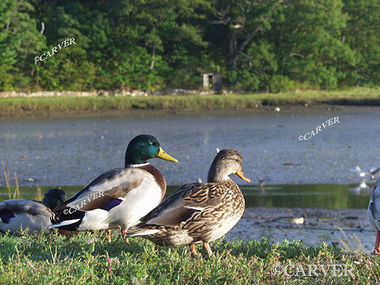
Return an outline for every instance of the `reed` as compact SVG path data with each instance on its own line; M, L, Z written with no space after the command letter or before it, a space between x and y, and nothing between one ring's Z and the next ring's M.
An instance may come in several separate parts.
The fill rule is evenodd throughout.
M10 183L10 175L7 171L4 163L2 160L1 165L2 165L3 175L5 183L8 193L8 199L12 199L12 189ZM13 199L19 199L20 197L20 189L18 179L16 172L14 172L15 186L13 197Z
M4 180L7 188L8 194L8 198L11 199L11 189L9 179L9 173L7 173L4 162L2 161L1 163L3 171Z
M20 190L17 176L16 172L14 172L15 184L16 184L15 191L13 198L14 199L19 199L20 197Z
M38 201L41 201L42 199L42 191L40 187L38 186L36 186L36 189L34 199Z

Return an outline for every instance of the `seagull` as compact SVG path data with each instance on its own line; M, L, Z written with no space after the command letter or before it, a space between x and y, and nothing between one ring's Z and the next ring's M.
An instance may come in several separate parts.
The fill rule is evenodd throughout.
M375 179L375 174L376 174L380 171L380 167L373 167L368 170L363 170L358 166L355 167L350 169L350 171L355 172L358 174L359 174L361 180L360 181L360 186L359 184L360 189L366 189L370 187L366 184L366 176L370 177L371 181Z
M258 177L259 182L260 180L259 188L261 193L264 193L265 191L264 187L265 181L265 179L261 177Z

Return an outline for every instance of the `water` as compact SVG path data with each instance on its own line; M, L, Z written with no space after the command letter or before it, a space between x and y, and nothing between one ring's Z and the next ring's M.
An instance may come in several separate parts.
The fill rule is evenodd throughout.
M370 190L358 190L352 185L334 185L330 184L324 185L317 185L268 185L264 186L264 192L260 191L259 186L240 186L245 197L247 208L256 208L260 207L273 208L315 208L338 209L366 209L368 206ZM20 198L31 199L41 199L41 196L38 196L37 187L21 187L20 192ZM81 186L67 186L62 189L67 193L67 199L81 189ZM10 198L9 197L7 188L3 187L0 190L0 201ZM169 186L166 195L169 195L179 188L179 186ZM47 191L50 187L41 187L42 194ZM10 194L14 194L15 189L13 188Z
M359 190L355 185L329 185L265 185L263 193L256 185L246 186L241 186L246 202L246 207L243 217L237 224L225 237L229 240L239 239L246 240L260 240L264 237L273 242L281 242L285 239L290 240L302 240L306 246L315 246L322 243L339 246L346 249L363 250L369 253L373 247L376 235L374 229L370 226L366 216L366 210L368 206L369 196L369 190ZM34 199L42 199L41 194L36 191L36 187L28 187L20 188L21 194L19 198ZM63 187L69 198L82 187L76 186ZM0 201L8 198L8 191L4 187L0 189ZM167 196L178 188L178 186L169 186ZM304 222L298 225L293 222L293 218L297 219L304 218ZM49 187L41 187L42 192L46 192Z
M264 187L265 191L264 193L260 192L256 187L242 187L245 196L247 207L250 208L264 207L269 208L314 208L337 209L364 209L368 208L370 193L369 189L358 190L355 185L314 184L316 185L269 185Z
M15 185L14 173L17 174L19 184L30 188L21 188L21 198L38 199L42 195L36 195L36 186L73 186L64 188L69 197L84 185L106 170L124 165L124 153L128 142L136 135L146 133L156 136L165 150L181 162L177 164L156 159L151 161L165 176L169 185L178 185L194 182L199 178L205 179L216 148L234 148L243 153L243 170L252 181L251 185L234 178L242 187L248 206L242 219L227 235L227 239L260 239L264 236L277 243L285 239L303 239L306 245L313 246L320 242L347 244L353 244L352 248L363 248L368 252L373 245L375 236L365 217L370 192L354 189L359 183L358 175L348 170L357 165L366 168L380 165L379 137L380 133L380 108L362 107L338 108L294 109L266 112L257 112L222 114L163 115L87 118L24 119L0 120L0 161L4 162L11 178L11 184ZM330 118L339 116L339 122L326 128L308 141L298 141L299 136L310 132ZM289 217L299 218L305 216L304 225L294 225ZM259 192L258 177L265 178L265 192ZM8 191L4 188L0 188L0 200L8 199ZM4 178L0 174L0 187L5 185ZM175 186L169 188L169 192L176 190ZM327 209L352 209L348 210L331 210ZM359 246L354 244L359 239ZM47 188L41 187L44 193Z
M177 164L157 159L151 161L165 176L169 185L178 185L196 181L199 177L205 180L209 166L214 156L216 148L233 148L242 152L244 158L243 167L246 176L251 178L253 184L257 184L259 176L263 177L267 184L353 184L358 183L358 176L348 170L357 164L364 168L380 165L380 150L378 146L380 130L380 108L363 107L327 108L313 109L291 109L279 112L258 111L244 113L216 114L162 115L89 118L7 119L0 120L0 160L5 163L13 185L15 172L21 185L48 185L52 186L73 185L85 185L101 173L112 168L124 166L124 153L128 142L136 135L146 133L156 136L165 150L181 162ZM317 135L306 141L298 141L299 136L311 131L330 118L339 116L339 122L324 129ZM1 174L0 186L6 185Z

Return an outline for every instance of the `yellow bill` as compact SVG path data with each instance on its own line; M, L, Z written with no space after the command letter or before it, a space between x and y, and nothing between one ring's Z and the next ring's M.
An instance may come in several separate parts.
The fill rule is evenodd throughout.
M240 177L240 178L249 183L250 181L250 179L245 176L241 168L240 170L235 173Z
M170 161L177 163L178 163L178 160L173 157L169 155L160 147L159 148L159 152L157 156L158 157L165 160Z

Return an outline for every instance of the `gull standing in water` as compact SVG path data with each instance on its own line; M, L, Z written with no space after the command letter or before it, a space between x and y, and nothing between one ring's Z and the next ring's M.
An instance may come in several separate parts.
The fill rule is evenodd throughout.
M363 190L370 190L370 188L367 184L366 177L368 177L372 180L376 179L375 178L375 175L380 171L380 167L373 167L368 170L363 170L358 166L354 167L349 170L358 174L360 178L360 183L357 187L349 189L351 190L358 193Z

